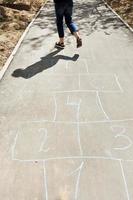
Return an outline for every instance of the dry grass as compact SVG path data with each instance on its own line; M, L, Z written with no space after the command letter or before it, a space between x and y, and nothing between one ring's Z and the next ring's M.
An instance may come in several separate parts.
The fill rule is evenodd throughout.
M2 18L0 25L0 69L1 69L12 51L23 32L32 19L35 14L40 8L43 4L44 4L45 0L18 0L14 3L22 3L28 5L30 5L30 9L31 10L27 11L22 10L22 11L14 9L4 7L0 7L0 10L4 17L5 18Z
M109 4L122 18L133 28L133 0L106 0Z

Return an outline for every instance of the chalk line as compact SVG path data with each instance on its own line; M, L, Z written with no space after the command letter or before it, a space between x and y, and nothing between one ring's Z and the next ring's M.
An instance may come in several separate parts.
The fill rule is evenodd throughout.
M78 172L79 170L79 173L77 179L76 187L75 192L75 200L79 199L78 198L78 193L80 180L81 173L84 163L83 161L77 170Z
M89 70L87 60L85 58L84 62L85 60L84 64L85 62L85 67L87 71L88 74L89 72Z
M18 137L19 134L17 130L17 133L14 139L14 140L13 144L11 148L12 155L12 159L13 161L15 157L14 154L15 149Z
M82 101L83 100L79 99L79 102L70 102L70 96L68 96L67 99L67 105L74 106L78 107L77 108L77 117L76 115L77 121L77 138L79 146L80 151L80 155L84 154L83 153L82 147L81 144L80 132L79 127L79 121L80 117L79 114L80 110L80 106Z
M101 102L101 100L99 96L99 92L97 90L97 98L98 102L97 105L100 106L101 109L105 116L107 120L110 120L108 115L106 113Z
M79 158L80 160L83 159L87 160L94 159L94 160L97 159L110 160L117 161L121 161L119 160L126 161L131 161L129 162L133 161L133 160L128 160L128 159L126 160L113 157L98 156L67 156L65 157L55 157L40 159L28 159L24 160L23 158L23 160L15 158L13 160L19 161L22 162L34 162L36 161L41 162L45 161L46 162L51 161L55 160L53 161L61 160L76 159L78 160Z
M124 134L126 131L125 127L117 125L112 126L110 127L111 129L115 134L116 130L117 132L120 131L116 129L121 129L119 134Z
M80 91L81 86L80 77L80 73L78 76L78 87Z
M123 179L124 181L126 194L127 196L127 200L130 200L129 195L128 188L125 175L123 167L122 162L123 161L119 160L120 165Z
M81 143L81 139L80 135L79 124L77 124L77 131L78 131L77 135L79 147L80 151L80 155L83 155L83 151Z
M80 106L82 101L80 98L79 103L77 109L77 123L78 121L77 125L77 129L78 141L80 151L80 155L83 155L83 151L81 143L80 130L79 126L80 116L79 117L80 113L79 114L80 110Z
M61 94L66 93L79 93L77 92L84 93L96 93L98 90L97 89L93 90L91 89L89 90L59 90L61 91L57 90L59 91L55 90L57 91L51 91L54 93L58 94L59 93L63 93ZM99 93L123 93L119 90L100 90L99 89Z
M79 185L80 181L81 173L84 163L85 162L82 162L79 167L70 174L70 176L74 174L76 174L76 172L79 172L77 178L75 190L75 195L74 199L77 200L78 198Z
M126 129L125 127L121 126L112 126L110 127L113 132L115 133L119 132L120 133L116 135L115 138L122 137L126 139L127 141L128 139L129 144L124 147L114 148L112 149L119 150L124 150L128 149L133 145L133 141L131 140L129 136L125 135Z
M45 196L45 200L48 200L48 192L47 179L46 168L46 164L44 160L43 164L43 168L44 180L44 186Z
M43 128L39 129L39 132L42 132L44 138L43 138L39 151L40 152L45 151L43 152L48 152L49 151L49 147L48 149L44 149L44 146L47 140L48 136L47 129Z
M54 98L55 109L54 113L54 117L53 121L55 121L57 116L57 104L56 97L55 94L53 98Z
M43 120L39 120L25 121L20 122L23 123L27 123L25 124L30 123L56 123L61 124L59 123L66 124L74 124L76 125L78 123L82 125L83 124L89 124L104 123L114 123L118 122L116 123L120 122L124 122L133 121L133 118L128 118L130 119L126 118L128 119L124 118L126 119L121 119L115 120L117 119L111 120L106 120L108 119L102 120L87 121L78 121L80 122L74 121L59 121L45 120L41 119Z
M122 87L121 86L117 75L115 73L115 78L119 88L121 89L119 90L123 93L124 92Z
M126 135L120 134L119 134L115 136L115 138L122 137L129 141L129 144L123 147L120 147L114 148L112 149L119 150L126 150L130 148L133 144L132 140Z

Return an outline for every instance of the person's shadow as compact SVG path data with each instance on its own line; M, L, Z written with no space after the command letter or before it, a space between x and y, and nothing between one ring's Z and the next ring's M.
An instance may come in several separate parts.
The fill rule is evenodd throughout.
M40 61L31 65L24 69L16 69L12 74L13 77L22 77L26 79L28 79L45 70L54 66L60 59L67 60L75 61L80 57L78 56L80 55L76 54L72 57L67 56L63 55L55 55L61 51L62 50L58 49L49 54L44 57L42 57Z

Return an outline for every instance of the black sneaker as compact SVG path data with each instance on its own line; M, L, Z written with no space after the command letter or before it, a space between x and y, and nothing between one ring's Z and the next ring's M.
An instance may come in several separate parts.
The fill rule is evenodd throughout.
M55 47L57 48L64 49L65 47L64 43L56 42Z
M77 40L77 48L81 47L82 45L82 40L83 39L79 38Z

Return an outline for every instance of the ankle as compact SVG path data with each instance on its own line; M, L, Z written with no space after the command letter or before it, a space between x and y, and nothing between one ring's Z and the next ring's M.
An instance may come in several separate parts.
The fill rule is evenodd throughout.
M64 38L60 38L59 42L60 44L64 44Z

